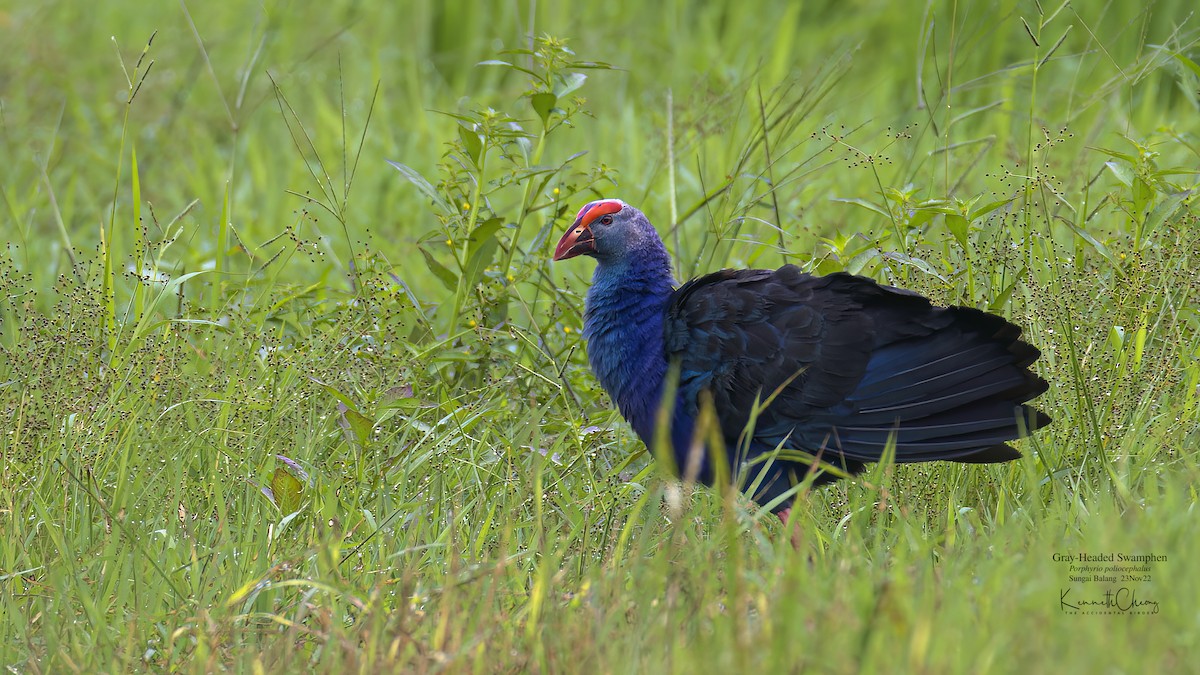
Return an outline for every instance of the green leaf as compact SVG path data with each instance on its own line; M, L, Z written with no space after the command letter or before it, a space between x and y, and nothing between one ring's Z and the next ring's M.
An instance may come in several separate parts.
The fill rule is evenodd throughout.
M824 257L817 262L815 270L818 274L825 275L831 274L837 272L846 271L846 267L840 258L830 257Z
M418 247L425 260L427 267L434 275L434 276L446 286L448 290L455 291L457 288L457 276L449 269L443 265L430 253L422 247Z
M478 115L463 114L435 109L431 109L431 111L469 125L473 125L478 123Z
M535 72L524 67L518 65L514 63L501 60L492 59L479 62L475 65L480 66L496 66L505 67L525 73L537 79L541 77ZM514 52L504 52L507 53L516 53Z
M542 120L544 125L548 125L548 121L551 113L557 101L557 95L547 92L540 92L530 96L530 102L532 107Z
M520 150L526 165L530 164L532 161L532 142L524 136L516 138L516 143Z
M1135 212L1142 213L1148 210L1156 192L1147 182L1139 177L1134 181L1133 188L1133 205Z
M567 68L580 69L596 69L611 70L616 69L610 64L605 62L593 61L573 61L567 64Z
M1134 338L1134 353L1132 358L1135 370L1139 370L1143 358L1147 335L1147 328L1145 324L1142 324L1135 333Z
M284 466L278 466L275 471L270 482L270 487L276 504L282 513L286 515L294 513L300 509L305 485L298 479Z
M880 255L878 249L872 247L856 255L845 265L844 270L853 274L861 274L868 265L878 259Z
M555 88L554 94L559 98L564 97L577 90L586 82L587 75L580 73L571 73L562 77L559 86Z
M1119 325L1113 325L1109 332L1109 344L1116 350L1120 350L1125 342L1126 332L1123 326Z
M457 129L465 150L474 165L478 167L480 162L480 158L483 151L483 141L480 135L473 130L469 129L460 124Z
M1109 161L1104 164L1114 176L1123 184L1128 187L1132 186L1134 178L1134 172L1130 166L1117 162Z
M343 432L347 432L347 441L351 442L356 440L360 446L364 446L369 438L374 425L372 421L357 410L356 404L352 398L344 394L332 386L314 379L323 388L338 401L337 406L339 416L337 421ZM278 455L279 459L285 459L282 455Z
M890 220L892 216L887 209L883 207L862 199L856 198L833 198L832 201L857 205L868 210L876 213Z
M471 289L480 281L487 266L491 263L499 243L495 235L503 225L503 221L497 217L493 217L479 225L470 236L470 253L463 277L465 281L467 289Z
M1091 245L1093 249L1103 257L1114 267L1119 267L1119 263L1115 258L1107 246L1083 229L1068 221L1062 219L1062 222L1078 236Z
M1008 302L1019 281L1025 276L1026 268L1022 268L1017 274L1013 276L1013 280L996 296L989 302L989 311L996 313L1000 312Z
M1012 202L1014 198L1011 197L987 203L978 207L973 206L969 211L968 220L972 222L995 211Z
M318 384L343 405L350 407L355 406L353 399L342 393L334 387L314 378L308 378Z
M921 227L939 213L938 206L931 208L917 208L911 214L908 219L906 229L913 229Z
M1200 77L1200 66L1196 63L1182 54L1178 53L1173 54L1174 58L1190 70L1197 76Z
M1136 158L1132 155L1107 148L1099 147L1092 147L1092 149L1116 159L1122 160L1131 165L1136 162Z
M968 245L969 222L965 217L955 214L949 214L945 216L945 220L947 227L953 235L961 247L965 249Z
M173 279L161 287L148 306L146 306L133 331L133 340L137 341L144 337L151 331L162 325L163 321L159 319L158 309L164 302L176 300L179 296L178 286L199 275L212 272L212 270L202 270L183 274Z
M882 255L887 258L902 264L914 267L926 274L945 282L948 280L935 268L928 262L922 259L898 252L887 252Z
M445 213L453 213L454 211L433 186L426 179L413 169L403 164L390 160L386 160L389 164L395 168L411 183Z
M374 424L369 418L343 402L339 402L338 407L340 415L339 424L347 436L347 442L356 441L360 448L365 447L370 439Z
M1148 216L1142 229L1142 236L1146 237L1165 222L1171 216L1177 211L1182 202L1192 194L1192 190L1186 190L1168 195Z
M1153 172L1154 177L1159 178L1167 176L1184 175L1192 176L1196 173L1195 169L1184 167L1171 167L1158 169Z

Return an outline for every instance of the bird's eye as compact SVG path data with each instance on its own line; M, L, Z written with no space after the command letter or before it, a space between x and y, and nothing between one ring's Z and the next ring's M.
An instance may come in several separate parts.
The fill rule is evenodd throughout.
M610 225L613 223L613 219L611 215L605 215L600 218L599 222L603 225Z

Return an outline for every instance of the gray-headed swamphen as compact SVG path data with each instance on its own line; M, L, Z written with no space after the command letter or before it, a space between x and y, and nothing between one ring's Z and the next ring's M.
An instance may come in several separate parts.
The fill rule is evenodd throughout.
M710 397L733 475L742 475L745 486L758 485L749 497L784 516L791 500L775 500L806 476L813 464L775 450L801 451L852 474L881 458L891 440L897 463L942 460L971 463L1005 462L1021 455L1006 443L1050 423L1050 418L1027 403L1047 389L1047 382L1029 370L1040 351L1020 339L1021 329L1000 317L967 307L938 307L922 296L847 273L813 276L790 264L775 270L722 270L675 287L668 254L659 235L641 211L617 199L606 199L586 204L556 247L554 261L587 254L598 262L587 298L584 330L591 369L644 443L652 445L669 373L678 372L668 434L677 468L708 484L714 480L714 462L702 438L692 442L702 399ZM837 480L828 470L815 476L816 483ZM760 408L747 439L744 435L756 405Z

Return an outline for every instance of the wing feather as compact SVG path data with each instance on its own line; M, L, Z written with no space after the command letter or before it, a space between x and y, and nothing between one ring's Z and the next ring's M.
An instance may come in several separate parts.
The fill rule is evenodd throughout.
M710 392L727 447L736 447L757 401L776 396L755 421L753 438L742 445L752 454L773 450L777 445L814 454L857 471L863 462L878 461L888 443L894 441L897 461L1004 461L1020 455L1004 443L1050 422L1048 417L1024 404L1045 390L1047 384L1027 369L1040 353L1020 339L1020 328L999 317L964 307L936 307L919 295L845 273L813 277L790 265L776 270L726 270L698 278L677 289L669 303L663 331L667 359L679 364L680 380L676 425L695 420L702 389ZM807 472L807 467L779 462L773 472Z

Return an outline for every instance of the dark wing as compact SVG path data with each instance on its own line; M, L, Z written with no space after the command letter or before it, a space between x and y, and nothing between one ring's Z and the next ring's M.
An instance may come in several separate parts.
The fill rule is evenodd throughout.
M776 270L722 271L693 280L676 291L668 307L664 333L667 357L680 363L679 417L694 419L701 390L710 391L727 446L734 449L757 401L779 393L755 421L753 445L765 452L779 445L812 453L853 470L880 458L890 437L895 437L897 462L948 460L971 462L1006 461L1020 455L1004 443L1050 422L1047 416L1023 404L1047 389L1046 382L1027 370L1040 352L1018 339L1021 329L999 317L964 307L938 308L917 294L885 286L866 278L841 273L815 278L790 265Z

